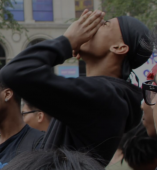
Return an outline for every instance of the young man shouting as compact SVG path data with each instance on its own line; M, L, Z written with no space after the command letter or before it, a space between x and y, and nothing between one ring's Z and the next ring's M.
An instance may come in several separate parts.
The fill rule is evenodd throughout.
M94 158L101 156L99 161L110 160L118 146L118 144L123 133L128 131L139 123L142 113L140 107L140 103L142 99L142 94L140 89L132 85L126 81L132 69L140 66L150 57L151 51L143 49L143 43L149 43L148 38L149 31L145 25L139 21L131 17L118 17L105 22L103 21L104 13L99 11L91 12L85 11L78 21L75 21L68 29L63 36L56 38L58 39L44 41L25 50L16 57L6 66L2 69L1 74L4 82L23 98L38 108L49 114L55 118L51 123L51 129L48 130L48 134L45 141L46 142L45 149L49 149L53 147L64 147L84 152L90 152ZM51 71L51 67L62 63L72 56L72 49L83 58L87 64L87 77L83 77L66 79L62 77L54 75Z

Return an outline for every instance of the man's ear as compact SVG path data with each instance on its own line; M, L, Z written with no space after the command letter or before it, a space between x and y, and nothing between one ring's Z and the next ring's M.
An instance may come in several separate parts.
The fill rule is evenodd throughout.
M7 88L8 89L3 90L1 94L2 94L4 101L7 102L10 100L11 100L11 99L13 96L13 91L11 89Z
M43 122L44 117L44 113L41 111L39 112L38 113L38 121L39 123Z
M117 45L113 45L110 47L110 51L118 55L122 55L126 54L129 50L129 46L123 43L121 43Z

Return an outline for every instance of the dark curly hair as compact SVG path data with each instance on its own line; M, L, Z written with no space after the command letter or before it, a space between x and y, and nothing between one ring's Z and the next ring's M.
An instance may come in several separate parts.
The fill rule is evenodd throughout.
M141 166L145 165L150 164L156 159L157 159L157 139L152 138L148 137L137 137L135 136L133 137L127 141L126 141L125 145L123 149L124 159L128 162L129 166L133 167Z
M65 149L56 149L58 150L48 151L42 151L29 152L23 153L14 158L10 163L3 168L3 170L104 170L104 168L96 161L92 158L88 156L85 154L75 151L69 151Z

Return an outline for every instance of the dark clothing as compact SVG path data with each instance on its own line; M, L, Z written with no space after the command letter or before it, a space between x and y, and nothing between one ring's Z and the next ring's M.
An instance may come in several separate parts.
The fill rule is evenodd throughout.
M26 133L27 133L30 128L28 125L25 125L23 129L18 133L11 137L6 141L0 145L0 169L3 168L4 164L5 165L17 155L17 148L19 145L21 141L24 137Z
M29 127L28 125L25 125L20 132L11 137L3 143L0 146L0 169L4 167L6 165L16 156L20 153L26 151L30 151L35 150L40 147L41 143L41 141L43 138L44 133ZM33 134L33 138L32 136Z
M64 62L64 61L72 56L72 51L71 46L67 38L62 36L54 40L48 40L35 45L27 49L21 53L8 64L1 71L2 80L19 95L27 101L55 118L53 121L52 132L52 144L56 147L65 146L72 149L89 151L95 154L95 158L99 154L103 159L110 160L118 146L120 138L124 132L126 132L138 124L141 118L142 113L140 107L140 103L142 99L142 93L140 89L120 79L116 78L103 76L89 77L69 78L67 79L63 77L57 76L51 72L51 67Z

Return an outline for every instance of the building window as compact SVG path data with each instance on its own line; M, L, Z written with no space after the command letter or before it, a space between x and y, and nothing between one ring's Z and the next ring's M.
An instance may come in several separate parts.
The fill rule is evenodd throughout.
M92 2L88 0L85 0L84 2L84 6L88 7L89 9L92 5Z
M24 2L23 1L25 0L10 0L10 2L11 2L13 7L11 7L7 2L6 5L6 9L10 11L13 15L14 19L17 21L24 21Z
M53 21L53 3L52 1L54 0L32 0L33 6L33 17L35 21Z
M93 2L93 0L75 0L75 14L76 18L79 18L82 13L84 10L84 9L88 9L92 11L93 11L94 7Z
M0 70L6 63L6 57L4 49L0 44Z
M79 1L77 1L79 0L75 1L75 6L79 6Z

